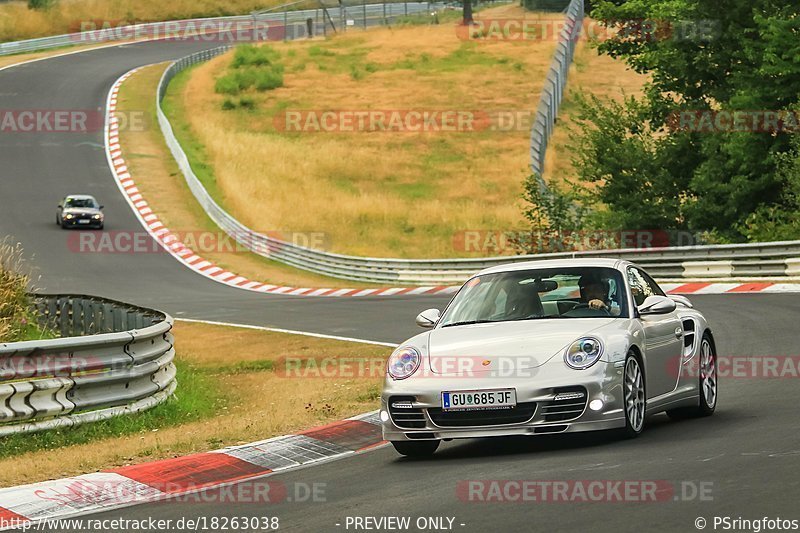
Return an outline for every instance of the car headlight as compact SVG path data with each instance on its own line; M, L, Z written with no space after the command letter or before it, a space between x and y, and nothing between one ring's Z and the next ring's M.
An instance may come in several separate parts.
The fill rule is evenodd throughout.
M74 215L70 214L66 214L64 218L66 219L70 219L74 218Z
M99 220L102 219L102 215L100 214L95 214L94 216L93 214L93 219Z
M603 352L603 345L599 339L591 337L584 337L576 341L569 346L565 353L564 359L567 365L574 369L584 369L588 368L597 362L600 358Z
M422 359L420 354L414 347L405 346L397 349L393 352L388 361L387 368L388 374L395 379L399 380L406 379L416 372L420 365Z

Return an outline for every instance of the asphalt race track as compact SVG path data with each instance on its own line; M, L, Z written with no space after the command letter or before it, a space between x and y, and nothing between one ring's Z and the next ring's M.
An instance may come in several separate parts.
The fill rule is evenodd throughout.
M398 297L371 299L301 298L258 294L227 287L192 272L165 253L128 254L80 253L71 250L67 241L71 232L61 231L55 224L55 206L65 194L93 193L104 206L107 216L106 231L145 232L114 183L102 145L102 130L88 133L1 133L0 141L0 234L10 235L23 244L26 256L31 257L42 279L36 286L44 291L92 294L162 309L177 317L188 317L287 328L398 343L415 329L413 318L421 309L445 302L444 297ZM216 47L221 43L161 42L119 46L42 61L0 71L0 108L9 109L102 110L110 87L119 76L135 67L182 57L200 49ZM397 323L406 323L408 327L398 332Z
M495 439L445 443L431 461L401 460L390 447L270 478L285 483L325 483L325 502L268 505L183 503L169 502L123 509L94 517L279 516L281 530L312 531L346 531L347 516L450 516L457 531L696 531L695 518L704 517L711 531L713 516L799 519L800 424L797 379L721 378L719 410L709 419L671 422L662 414L649 421L645 433L635 441L619 441L608 435ZM141 231L141 227L114 183L102 147L102 131L89 133L0 134L0 232L18 239L42 276L37 286L47 291L96 294L162 309L176 316L245 323L396 342L415 332L413 317L419 310L444 303L443 297L309 298L255 294L218 284L188 270L166 254L77 254L67 248L67 234L54 224L55 204L63 194L89 192L106 205L106 231ZM33 63L0 72L0 109L96 109L104 104L109 87L123 73L137 66L172 59L215 44L164 42L120 46ZM647 503L480 503L460 501L455 491L459 481L478 479L559 480L663 480L675 483L706 483L714 499ZM800 302L795 294L692 296L713 326L720 355L749 356L798 355L797 326L800 321Z

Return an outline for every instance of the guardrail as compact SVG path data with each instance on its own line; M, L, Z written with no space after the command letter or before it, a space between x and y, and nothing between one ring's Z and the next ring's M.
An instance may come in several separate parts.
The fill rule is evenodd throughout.
M110 300L88 296L33 294L32 298L42 327L70 336L53 339L0 344L0 436L76 425L151 408L167 399L176 389L176 371L173 361L175 354L171 330L174 320L167 314Z
M545 164L545 158L549 141L554 129L558 113L566 87L569 70L582 28L584 16L584 0L572 0L566 10L564 25L561 31L558 44L541 92L540 99L531 130L530 148L531 170L539 179L540 188L546 188L546 184L542 178Z
M192 193L211 219L224 231L249 250L262 256L305 270L337 278L379 283L436 285L460 283L476 271L499 264L529 260L577 257L617 257L635 261L647 269L658 279L716 279L800 276L800 241L745 244L564 252L531 255L454 259L403 259L360 257L331 253L299 246L273 238L250 229L226 212L209 194L192 170L187 157L176 138L171 125L160 105L170 81L177 73L192 65L205 61L226 51L227 46L187 56L172 64L164 73L158 87L157 113L159 123L167 143L183 174Z
M417 14L443 7L443 2L388 2L380 4L368 4L361 2L345 1L335 7L327 7L321 1L318 8L263 12L236 16L190 19L138 24L106 28L20 41L0 43L0 56L45 50L59 47L129 41L135 42L164 39L189 39L196 37L220 34L220 40L236 40L235 36L224 37L229 33L240 32L249 28L264 29L265 24L283 39L292 39L308 36L307 23L310 18L313 22L311 31L316 35L326 33L329 25L338 31L349 26L367 26L384 21L389 22L400 16ZM249 37L258 36L258 31Z

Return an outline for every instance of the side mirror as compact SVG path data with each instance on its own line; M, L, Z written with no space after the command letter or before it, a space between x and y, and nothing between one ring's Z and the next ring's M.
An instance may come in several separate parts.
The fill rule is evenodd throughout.
M670 299L671 299L677 303L682 305L688 308L693 308L693 304L691 302L687 297L680 295L669 295Z
M417 325L423 328L432 328L440 318L440 310L433 308L424 311L417 315L416 320Z
M676 309L676 302L669 297L657 295L653 295L647 297L642 304L638 308L640 315L653 315L666 314L672 312Z
M102 210L104 207L104 205L100 205L99 208L100 209Z

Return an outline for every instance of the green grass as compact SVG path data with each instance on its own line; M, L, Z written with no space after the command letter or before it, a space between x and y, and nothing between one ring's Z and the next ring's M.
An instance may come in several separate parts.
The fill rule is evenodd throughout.
M282 87L284 82L283 78L284 66L281 62L281 57L279 52L268 46L241 45L235 49L234 56L228 67L226 74L216 80L215 89L216 93L235 96L245 91L254 89L260 93ZM255 107L255 102L252 98L248 98L245 105L243 98L239 106L251 109ZM232 109L228 106L223 105L223 109Z
M178 373L178 387L174 396L162 404L142 413L121 416L98 422L85 424L77 427L45 431L37 433L8 436L0 439L0 459L17 456L26 453L83 444L107 438L138 434L215 416L226 405L226 400L211 372L176 361Z
M193 68L189 68L176 75L170 83L167 93L162 103L163 111L170 119L176 137L187 156L192 169L197 177L209 193L217 200L221 198L213 168L207 163L208 159L205 147L191 132L189 124L180 118L185 116L188 111L184 108L180 96L185 89L191 75Z

